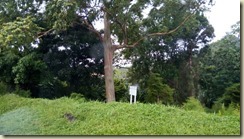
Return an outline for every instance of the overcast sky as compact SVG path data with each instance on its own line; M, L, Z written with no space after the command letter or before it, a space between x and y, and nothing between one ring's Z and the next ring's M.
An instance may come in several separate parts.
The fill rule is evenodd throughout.
M211 9L211 11L205 14L209 21L212 26L214 27L215 31L215 36L216 36L213 41L215 41L221 39L225 34L231 30L231 26L237 22L238 21L240 21L240 0L215 0L215 4Z

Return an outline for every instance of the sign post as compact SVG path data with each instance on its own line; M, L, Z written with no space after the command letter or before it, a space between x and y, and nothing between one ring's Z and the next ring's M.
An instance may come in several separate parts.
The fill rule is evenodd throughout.
M138 86L130 86L129 88L130 100L130 104L132 104L132 101L134 95L134 103L136 103L137 87Z

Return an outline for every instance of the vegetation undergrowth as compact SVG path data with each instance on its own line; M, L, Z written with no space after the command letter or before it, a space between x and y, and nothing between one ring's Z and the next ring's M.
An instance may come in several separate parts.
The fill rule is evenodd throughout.
M223 115L213 114L197 111L187 111L178 107L160 105L156 104L143 104L141 103L133 104L118 102L108 103L104 103L96 101L87 101L65 97L56 100L24 98L13 94L8 94L0 96L0 134L7 135L240 135L240 116L234 115Z

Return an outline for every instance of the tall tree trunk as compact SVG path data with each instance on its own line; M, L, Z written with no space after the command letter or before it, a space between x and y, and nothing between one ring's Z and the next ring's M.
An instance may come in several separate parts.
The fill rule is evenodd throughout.
M190 57L189 62L189 82L190 96L195 97L195 93L194 78L194 73L192 63L192 57Z
M115 50L112 45L111 39L110 24L108 17L108 15L105 11L104 13L104 37L103 41L104 49L104 65L105 81L106 97L106 101L109 102L115 101L114 81L113 76L113 67L112 65L114 52Z
M193 48L192 50L193 44L190 44L189 54L188 63L188 68L189 72L187 73L189 73L188 78L189 92L190 90L189 94L191 97L195 97L196 93L194 82L194 78L195 78L193 69L192 58L192 54Z

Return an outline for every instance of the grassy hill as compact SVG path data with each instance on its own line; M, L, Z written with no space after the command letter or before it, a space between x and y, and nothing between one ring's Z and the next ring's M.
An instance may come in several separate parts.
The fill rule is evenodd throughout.
M9 93L8 95L0 96L0 134L7 135L240 135L240 117L236 116L223 116L194 111L186 111L176 107L172 107L153 104L143 104L139 103L131 105L132 104L116 102L108 104L94 101L86 102L81 99L77 100L66 97L54 100L23 98Z

